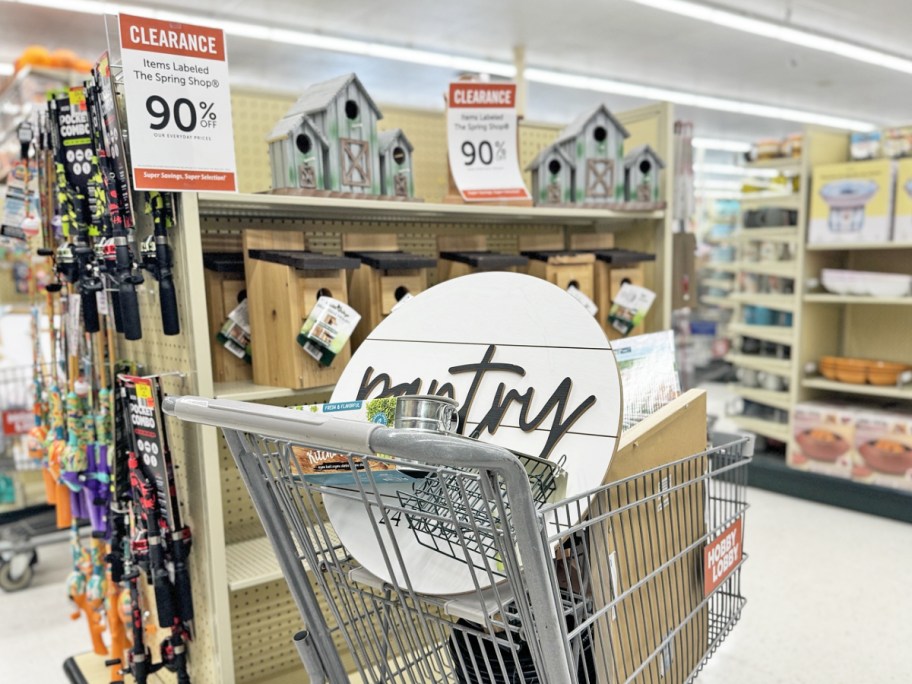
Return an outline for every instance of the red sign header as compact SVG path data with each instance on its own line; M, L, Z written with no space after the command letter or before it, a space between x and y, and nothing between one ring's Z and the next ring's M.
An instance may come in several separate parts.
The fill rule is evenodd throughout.
M464 82L450 83L448 103L449 107L456 108L513 108L515 104L515 98L516 88L515 84L479 83Z
M159 20L131 15L119 14L122 48L189 57L224 61L225 57L225 44L223 31L219 29Z

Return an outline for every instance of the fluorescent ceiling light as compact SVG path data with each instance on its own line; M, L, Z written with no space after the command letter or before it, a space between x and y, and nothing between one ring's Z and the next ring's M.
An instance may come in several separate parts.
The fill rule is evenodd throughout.
M12 75L14 72L14 64L10 63L6 63L0 62L0 75L4 76L8 75Z
M665 100L678 104L694 107L825 126L866 132L876 130L876 126L869 122L794 109L741 101L619 81L601 78L533 68L525 70L526 79L530 81L565 87L609 93L657 101Z
M707 149L739 153L745 153L750 151L752 145L748 142L696 137L692 139L692 147L697 148Z
M754 17L748 14L738 13L708 5L681 0L630 0L638 4L731 29L780 41L901 72L912 74L912 59L902 57L821 34L799 29L785 24Z
M62 4L57 0L0 0L9 3L51 8L57 10L101 15L123 13L182 23L194 23L221 28L229 35L372 57L469 72L485 73L510 78L517 76L514 64L392 45L330 36L303 31L275 28L252 22L235 21L214 17L176 12L156 8L90 0L72 0Z
M697 164L693 167L695 173L718 175L724 175L746 177L766 177L771 178L779 175L779 171L775 169L752 169L745 167L728 164L721 164L706 163L702 164Z
M0 0L2 2L51 8L58 10L95 14L129 13L174 22L195 23L222 28L227 34L256 39L453 69L463 71L485 73L512 78L517 75L513 64L391 45L336 37L302 31L274 28L252 22L235 21L213 17L180 13L155 8L92 0L70 0L63 5L57 0ZM543 69L527 68L524 73L527 80L557 86L602 92L659 101L666 100L679 104L700 108L863 131L875 130L876 126L867 122L804 111L703 95L582 75L570 74Z

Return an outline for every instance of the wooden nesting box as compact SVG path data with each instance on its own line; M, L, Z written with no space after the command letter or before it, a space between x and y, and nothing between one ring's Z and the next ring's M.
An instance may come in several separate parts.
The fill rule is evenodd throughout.
M346 256L359 260L362 267L349 273L350 304L361 314L362 318L351 339L354 350L406 294L416 295L428 287L428 269L437 265L436 258L395 251L346 251Z
M298 389L330 385L336 382L351 356L351 347L348 343L329 366L323 366L303 350L296 340L301 327L320 296L329 296L348 304L348 293L346 271L358 269L361 263L356 259L297 250L292 251L249 249L248 254L248 289L254 383Z
M212 361L213 381L218 382L233 382L250 381L252 377L252 368L250 363L228 351L216 337L230 313L247 295L243 253L214 253L204 254L205 284Z
M645 286L644 262L656 261L654 254L621 249L594 250L595 262L595 301L599 309L597 319L611 340L622 336L608 324L608 315L612 301L623 284L628 283L639 286ZM630 335L641 334L645 329L642 324L632 330Z
M565 290L572 285L588 297L594 300L595 284L594 268L595 256L590 252L585 252L558 250L552 251L529 251L524 253L529 259L528 270L529 274L546 280Z
M473 273L489 271L510 271L515 272L526 267L528 263L528 257L520 255L503 254L485 251L442 251L440 257L438 276L440 281L448 280Z

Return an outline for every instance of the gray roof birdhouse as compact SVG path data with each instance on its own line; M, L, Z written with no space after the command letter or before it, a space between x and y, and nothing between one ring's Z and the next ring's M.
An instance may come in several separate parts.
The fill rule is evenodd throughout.
M380 132L378 136L378 147L380 178L380 193L386 196L408 198L414 197L414 180L412 170L412 158L413 146L400 128Z
M595 108L583 114L561 131L556 141L538 156L529 167L533 175L533 195L537 203L549 203L560 193L562 202L597 204L611 204L624 202L623 145L629 133L603 103ZM568 166L569 184L572 192L567 193L563 166ZM551 150L558 150L560 154L554 154ZM542 173L547 163L547 173Z
M348 74L309 87L275 126L267 138L269 149L274 189L286 188L377 195L381 194L380 165L378 146L377 122L383 115L355 74Z
M626 201L641 203L659 203L661 195L661 171L665 166L664 162L649 145L642 145L631 151L624 159L624 180Z

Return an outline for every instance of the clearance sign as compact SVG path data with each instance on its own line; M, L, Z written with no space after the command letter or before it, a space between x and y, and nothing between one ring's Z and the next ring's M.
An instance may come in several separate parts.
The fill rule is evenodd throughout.
M449 86L447 119L448 149L451 174L464 200L469 201L528 200L530 196L524 184L519 167L517 145L517 119L515 107L516 85L509 83L489 83L455 82Z
M124 84L134 188L141 190L191 191L236 191L236 168L225 40L223 30L121 14L119 18Z

